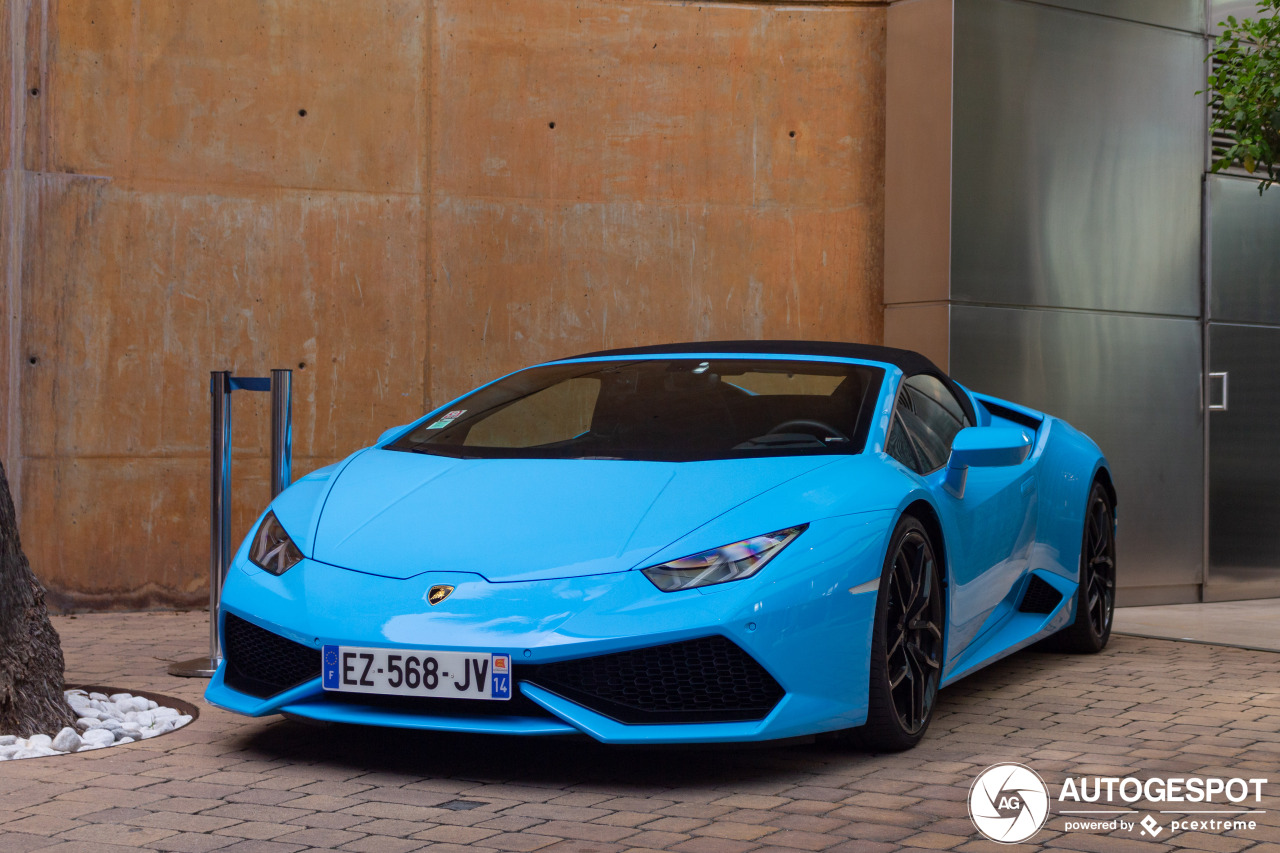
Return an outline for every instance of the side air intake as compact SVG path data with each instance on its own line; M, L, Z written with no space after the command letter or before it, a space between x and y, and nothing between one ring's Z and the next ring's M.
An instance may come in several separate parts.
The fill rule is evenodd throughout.
M230 613L225 613L222 642L227 666L225 676L226 684L237 691L261 698L266 698L321 675L321 650L299 644Z
M1045 614L1053 612L1062 601L1063 596L1057 589L1036 575L1032 575L1018 608L1019 612Z
M719 635L688 641L530 667L523 679L620 722L636 724L746 721L764 719L785 693L781 686L757 661L730 640Z

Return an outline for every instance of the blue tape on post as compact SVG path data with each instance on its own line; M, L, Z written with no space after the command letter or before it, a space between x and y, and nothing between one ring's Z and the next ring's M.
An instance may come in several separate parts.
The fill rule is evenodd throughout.
M270 381L270 377L230 377L230 386L231 390L236 390L259 391L266 392L271 390Z

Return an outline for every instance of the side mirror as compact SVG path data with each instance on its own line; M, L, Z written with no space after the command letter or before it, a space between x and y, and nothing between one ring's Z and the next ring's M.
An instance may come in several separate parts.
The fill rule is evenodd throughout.
M404 424L389 429L385 431L380 435L375 443L377 445L381 445L386 440L397 433L407 428L408 424Z
M963 497L969 467L999 467L1020 465L1029 456L1033 440L1022 429L1001 427L970 427L961 430L954 439L943 485L948 492L958 499Z

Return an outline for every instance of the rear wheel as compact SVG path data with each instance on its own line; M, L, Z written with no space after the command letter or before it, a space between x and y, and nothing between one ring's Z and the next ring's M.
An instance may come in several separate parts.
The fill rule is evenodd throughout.
M1098 481L1092 487L1086 509L1083 527L1079 582L1077 593L1075 621L1052 638L1057 649L1075 653L1098 653L1105 647L1109 639L1113 623L1116 579L1114 509L1107 491Z
M887 551L878 594L871 652L868 718L865 726L849 731L846 738L860 748L875 751L900 751L914 746L923 736L931 720L938 690L943 657L944 627L944 592L934 546L926 529L914 516L906 515L897 523Z

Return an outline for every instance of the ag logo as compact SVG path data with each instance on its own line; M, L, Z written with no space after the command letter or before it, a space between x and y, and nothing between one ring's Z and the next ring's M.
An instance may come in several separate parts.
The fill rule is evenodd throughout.
M451 585L441 584L430 587L427 597L428 603L433 606L443 601L454 591L455 587Z
M1027 840L1039 831L1047 819L1050 800L1047 787L1038 774L1023 765L1012 763L1001 763L986 769L975 780L971 788L968 802L971 819L979 831L990 840L1000 843L1013 844Z

